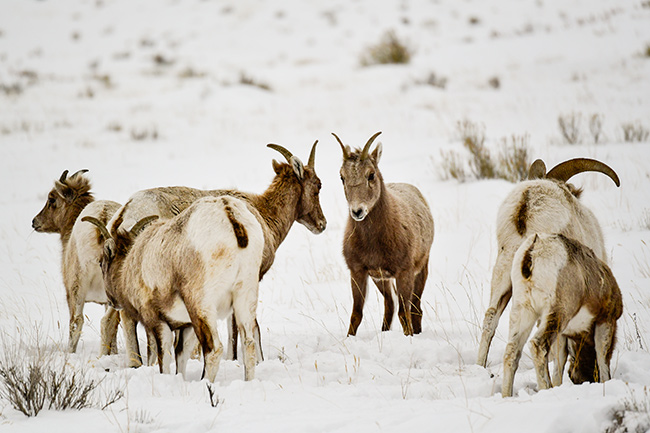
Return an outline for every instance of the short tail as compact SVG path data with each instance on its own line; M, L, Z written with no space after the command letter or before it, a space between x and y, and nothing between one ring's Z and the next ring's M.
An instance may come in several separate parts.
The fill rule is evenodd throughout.
M228 218L232 225L234 233L236 237L238 246L243 249L247 247L249 242L248 237L247 231L245 226L239 222L233 210L230 206L228 200L225 198L221 198L224 205L224 209Z

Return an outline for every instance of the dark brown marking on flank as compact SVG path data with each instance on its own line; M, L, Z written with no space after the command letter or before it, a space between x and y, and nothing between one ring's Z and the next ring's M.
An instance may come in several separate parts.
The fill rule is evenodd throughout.
M236 237L239 248L246 248L248 244L248 238L246 229L236 218L232 209L228 204L228 201L223 197L222 200L226 214L233 227L233 230Z
M534 247L534 245L538 238L538 235L536 234L534 239L530 246L525 253L522 262L522 266L521 270L522 276L526 279L530 279L532 272L532 261L531 252Z
M520 236L524 235L526 231L526 226L528 209L529 193L529 189L525 189L522 195L522 198L519 205L519 208L516 214L514 223L518 232Z

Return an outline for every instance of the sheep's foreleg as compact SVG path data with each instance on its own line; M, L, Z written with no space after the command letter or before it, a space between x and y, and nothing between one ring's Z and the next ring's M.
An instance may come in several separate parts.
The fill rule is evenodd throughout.
M356 335L357 330L363 318L363 307L365 302L365 298L367 290L367 286L368 272L361 270L363 271L351 271L351 285L353 300L353 305L348 333L348 336L352 335L352 336Z
M394 279L377 279L373 278L373 281L384 298L384 317L382 325L382 331L386 331L390 330L394 314L394 303L393 299L394 285Z

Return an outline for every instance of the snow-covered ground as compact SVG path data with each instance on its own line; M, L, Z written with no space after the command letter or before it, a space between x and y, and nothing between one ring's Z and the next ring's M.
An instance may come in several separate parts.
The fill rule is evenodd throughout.
M650 143L624 143L621 124L634 121L650 129L650 2L624 0L378 1L170 1L84 0L66 2L24 0L0 3L0 178L5 188L0 201L0 322L5 346L19 340L56 349L67 345L68 313L60 272L59 237L34 233L30 224L62 170L89 169L96 197L124 203L134 191L154 186L177 185L262 192L273 177L271 160L280 156L264 146L270 142L282 144L306 161L312 141L320 139L316 167L323 184L321 202L329 227L317 237L297 223L279 250L273 267L261 283L258 315L266 360L258 365L254 382L243 382L243 365L223 360L214 388L220 403L211 407L199 360L189 361L190 380L159 374L156 368L127 369L122 355L99 358L99 322L104 308L89 303L79 351L67 360L76 368L88 368L104 390L123 388L126 397L104 410L46 411L31 419L0 401L0 431L187 432L211 431L284 432L464 431L471 432L598 432L612 426L617 409L641 410L641 416L628 413L619 432L649 429L650 341ZM573 182L585 188L583 199L601 221L613 270L625 297L613 362L613 380L605 384L572 385L568 380L559 388L538 392L532 362L526 351L515 379L515 398L500 398L508 309L502 320L490 352L488 369L475 365L480 328L488 299L491 269L496 256L495 219L498 206L513 185L500 180L458 182L443 179L441 150L463 151L455 125L464 118L485 125L488 145L495 150L504 137L529 134L532 154L550 165L579 155L604 160L621 175L620 189L600 174L581 174ZM352 300L347 269L340 252L347 209L338 173L342 152L330 132L336 132L345 142L359 147L379 129L384 150L380 166L385 180L411 182L420 188L431 206L437 228L424 295L423 333L408 339L399 328L380 333L383 302L371 286L358 336L346 338ZM360 57L390 29L414 50L408 65L360 66ZM578 145L564 145L557 124L558 115L581 114L584 140ZM586 125L593 114L602 115L604 137L596 145ZM447 80L445 88L422 84L432 73ZM240 83L242 74L271 90Z

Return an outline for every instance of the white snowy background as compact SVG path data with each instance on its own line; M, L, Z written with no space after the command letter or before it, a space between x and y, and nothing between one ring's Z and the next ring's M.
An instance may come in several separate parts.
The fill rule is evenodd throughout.
M122 354L98 359L100 306L88 304L80 349L66 361L101 381L101 390L123 389L125 397L104 410L46 411L31 419L0 401L0 431L23 432L320 432L572 432L643 431L649 427L650 338L650 143L625 143L620 125L633 122L650 129L650 2L634 0L565 0L261 1L80 0L67 2L7 0L0 2L0 280L0 323L4 345L37 344L62 353L67 342L68 314L60 272L59 236L34 233L30 224L62 170L88 169L96 197L124 203L133 192L155 186L178 185L262 192L274 177L270 160L283 158L265 146L268 142L281 143L305 161L313 140L320 139L315 167L323 183L321 202L329 227L317 237L297 223L279 249L274 265L261 283L258 313L265 356L252 382L243 382L243 365L223 360L214 388L220 403L211 407L199 360L189 361L190 380L158 373L157 367L126 368ZM503 316L485 369L475 365L480 328L489 297L491 269L496 256L495 212L513 184L500 180L444 180L441 151L463 151L456 124L465 119L484 125L488 146L495 151L504 138L529 134L532 155L552 166L570 157L594 157L609 164L621 175L620 189L601 174L581 174L572 181L585 189L582 201L594 211L603 226L611 266L625 298L612 365L613 380L605 384L564 385L539 393L527 348L515 379L515 398L501 398L502 368L509 309ZM346 338L352 300L348 272L340 252L347 209L338 173L342 153L331 132L357 147L380 129L384 151L380 167L386 181L411 182L421 189L431 206L436 228L424 298L423 333L406 338L396 322L391 332L380 332L383 301L371 285L358 336ZM390 29L414 51L411 63L362 67L360 57ZM563 144L557 117L573 113L582 116L582 143ZM593 113L602 116L604 137L595 144L586 126ZM447 81L444 88L421 84L432 74ZM271 90L239 83L242 74ZM614 412L627 413L614 431ZM500 87L488 84L497 77Z

